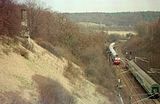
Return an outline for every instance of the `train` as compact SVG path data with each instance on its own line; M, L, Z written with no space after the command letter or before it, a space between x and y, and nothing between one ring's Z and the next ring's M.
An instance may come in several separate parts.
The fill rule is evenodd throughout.
M109 45L109 49L110 57L114 65L119 65L121 60L114 48L115 48L115 43L114 42Z
M160 96L160 85L156 82L144 71L137 65L136 64L134 61L134 60L129 61L128 59L127 64L128 70L130 70L130 71L133 75L135 78L145 90L150 98L156 98Z
M159 84L155 81L144 71L133 61L135 60L130 60L126 59L125 64L126 64L125 66L133 75L136 80L137 80L147 93L150 99L151 98L159 98L160 96L160 84ZM113 64L118 65L120 64L121 60L118 55L116 51L115 50L115 44L114 42L110 44L109 47L110 58L112 59Z

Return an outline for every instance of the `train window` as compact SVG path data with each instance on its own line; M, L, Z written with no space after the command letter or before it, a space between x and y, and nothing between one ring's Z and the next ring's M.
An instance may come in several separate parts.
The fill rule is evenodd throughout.
M140 85L144 84L142 79L141 78L137 73L136 75L136 79L142 84Z
M155 94L159 92L159 88L157 87L153 87L152 89L152 93Z

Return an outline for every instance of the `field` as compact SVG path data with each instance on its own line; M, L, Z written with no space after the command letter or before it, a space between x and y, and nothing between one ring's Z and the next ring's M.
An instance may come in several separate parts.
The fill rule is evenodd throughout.
M136 35L137 35L137 33L133 31L108 31L108 33L109 35L114 34L122 35L125 36L125 35L130 33Z

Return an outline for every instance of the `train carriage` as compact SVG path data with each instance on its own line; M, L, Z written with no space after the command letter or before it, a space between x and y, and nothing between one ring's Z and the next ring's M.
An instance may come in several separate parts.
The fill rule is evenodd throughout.
M129 69L134 76L141 85L146 91L149 96L154 97L159 97L160 91L160 85L156 82L147 74L135 64L133 60L132 61L128 61L128 65Z

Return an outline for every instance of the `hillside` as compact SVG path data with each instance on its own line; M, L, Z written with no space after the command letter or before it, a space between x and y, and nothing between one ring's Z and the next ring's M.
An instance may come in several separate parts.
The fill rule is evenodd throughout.
M160 59L160 47L159 49L160 43L160 18L159 20L149 24L143 24L141 27L137 28L141 31L137 31L139 35L131 37L125 44L124 42L124 46L123 50L125 54L126 51L130 51L132 53L132 57L138 57L137 60L137 64L145 71L156 81L159 83L160 83L160 64L159 65Z
M117 100L118 98L116 88L116 81L112 79L116 79L114 75L107 59L104 51L105 47L104 45L106 37L104 33L94 31L86 32L86 28L81 30L78 25L74 23L61 14L47 9L40 6L38 0L37 2L31 1L23 5L18 5L12 0L3 0L2 4L3 8L0 11L2 13L0 16L0 48L1 52L0 57L1 74L0 81L2 83L0 87L0 104L8 103L9 104L77 104L117 104ZM14 17L18 17L16 22L13 19Z
M107 26L133 26L140 22L144 21L148 22L153 21L159 17L160 17L160 12L121 12L117 13L67 13L63 14L65 15L70 19L75 22L90 22L100 24L105 24Z
M5 37L1 37L0 46L0 84L1 82L0 91L0 104L40 104L37 102L41 102L43 104L99 104L113 104L108 98L101 94L97 91L97 87L89 81L85 79L81 70L80 67L62 57L60 58L52 54L46 50L37 45L33 40L32 43L34 47L34 52L28 50L27 48L23 47L21 43L15 43L15 41L10 38ZM68 70L72 70L73 68L76 75L71 74Z

